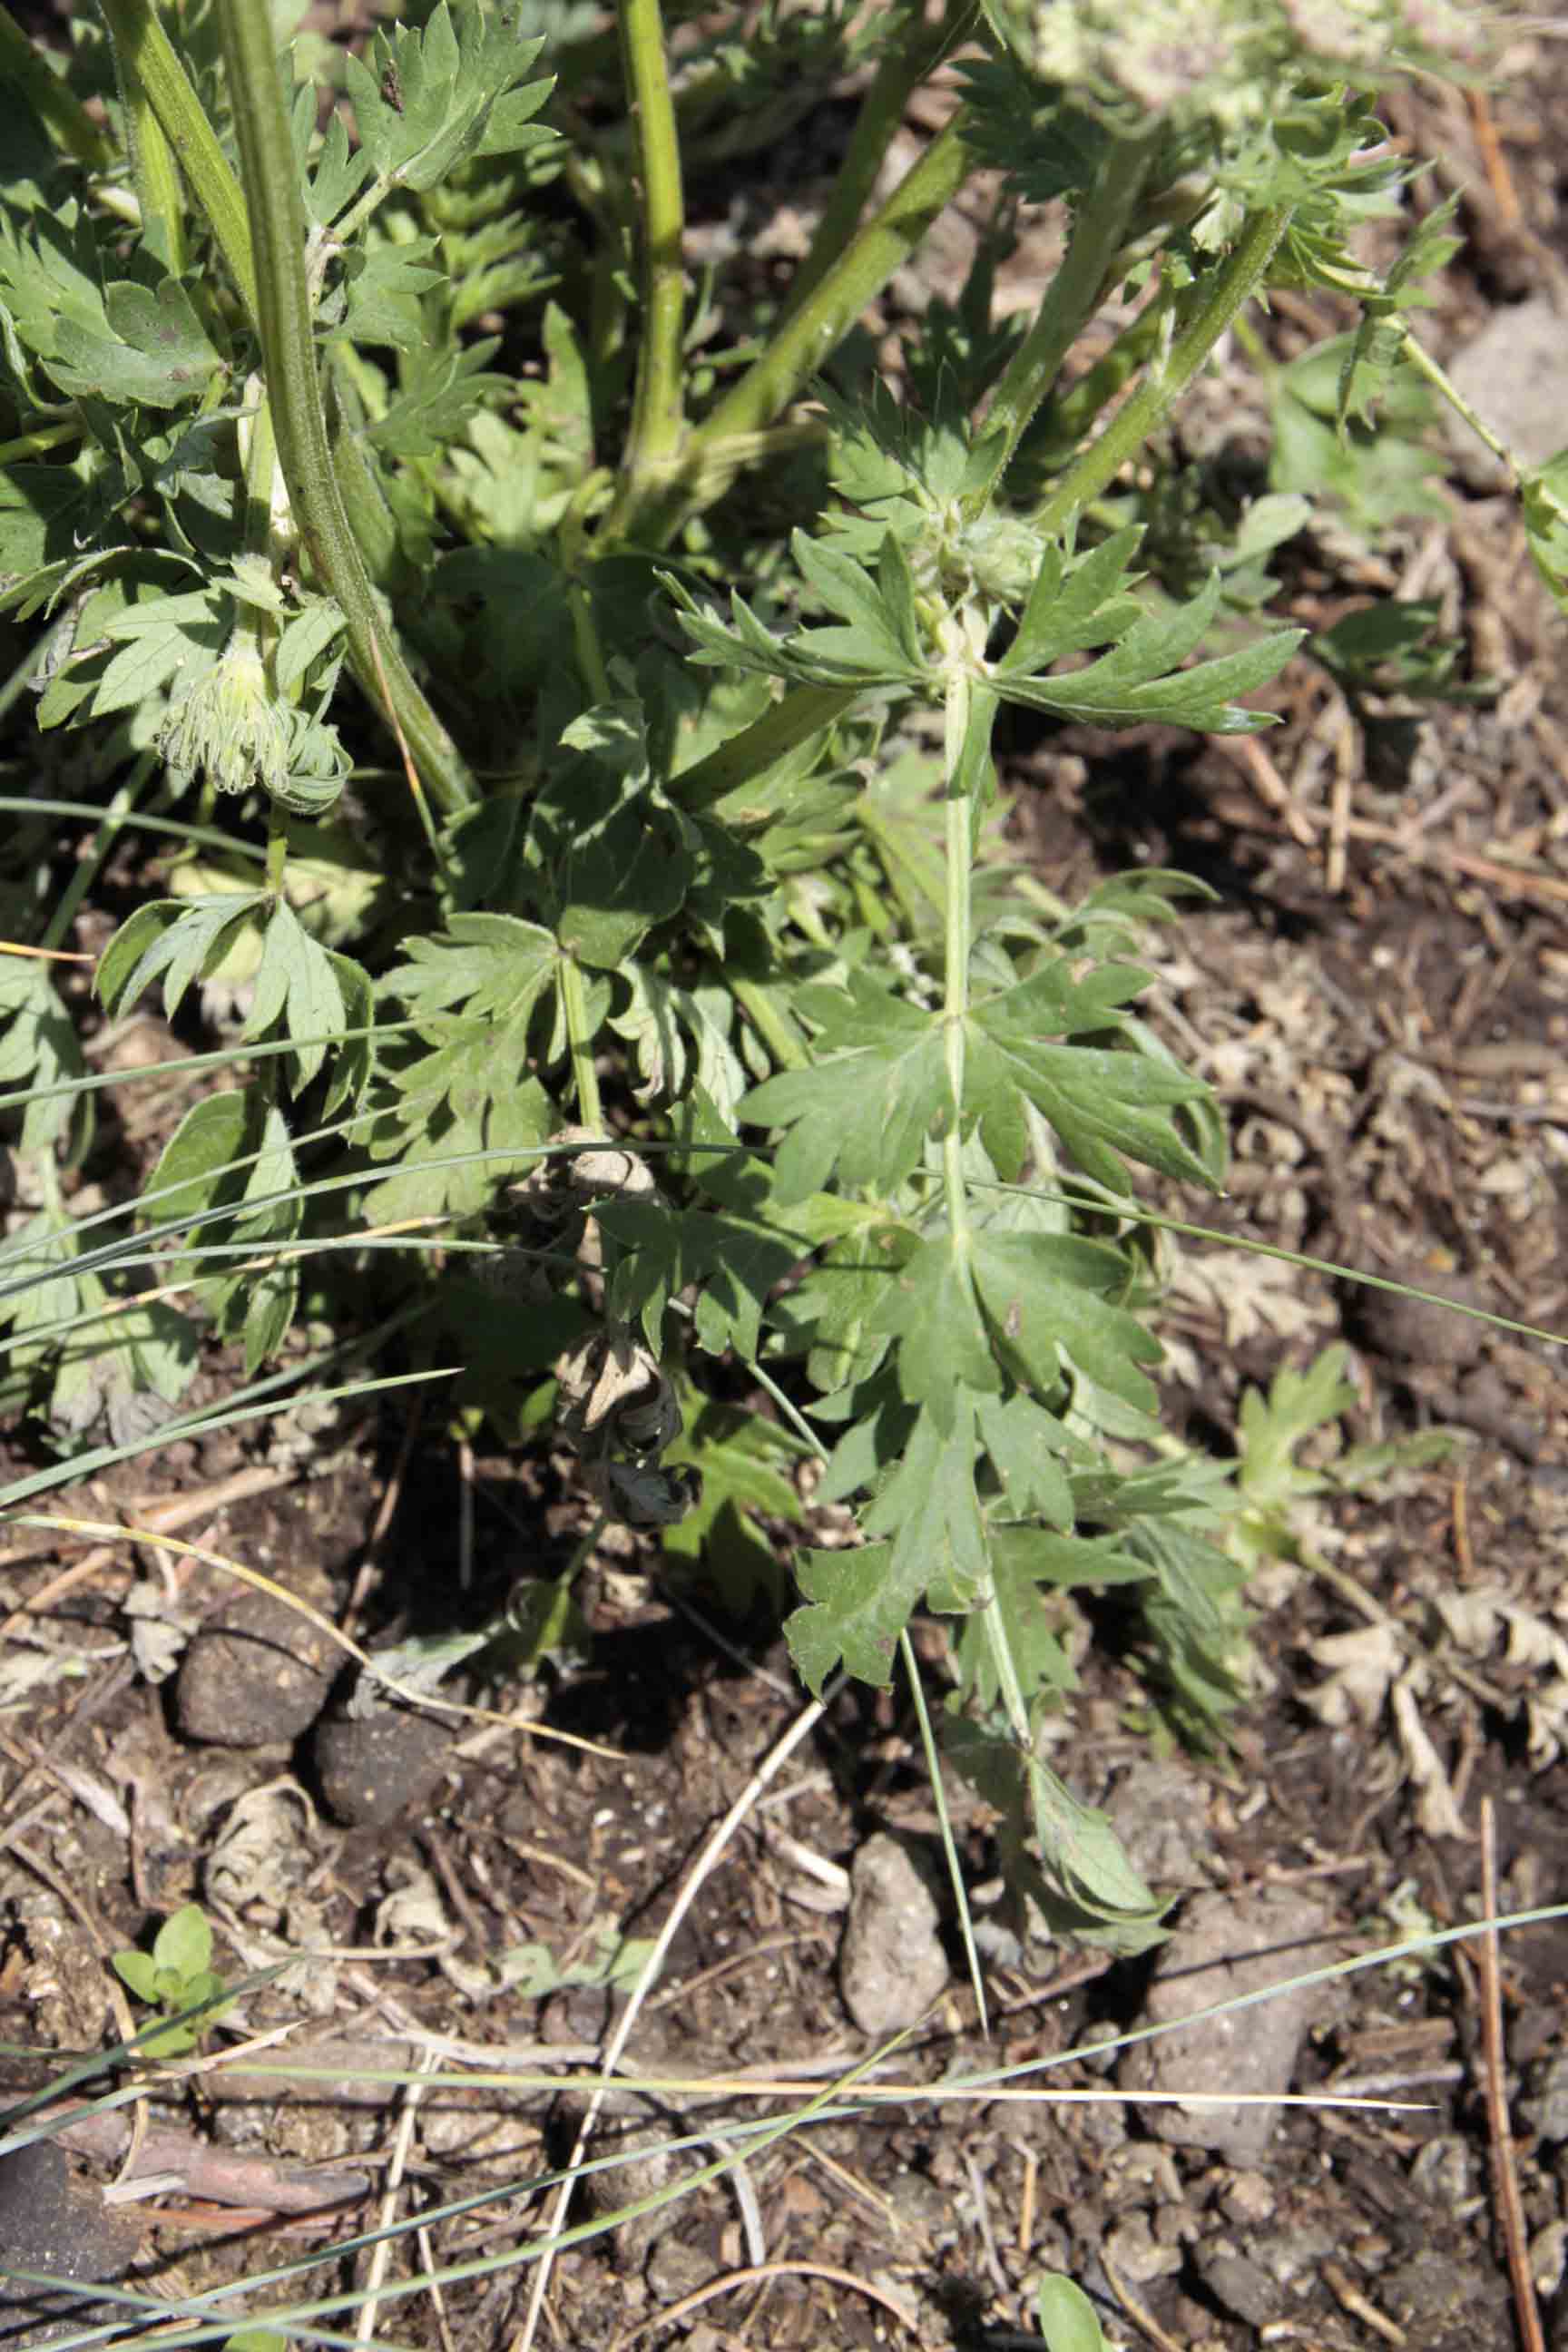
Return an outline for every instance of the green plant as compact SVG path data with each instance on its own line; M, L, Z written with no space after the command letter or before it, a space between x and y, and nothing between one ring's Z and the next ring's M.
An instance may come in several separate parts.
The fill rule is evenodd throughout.
M202 2038L226 2008L225 1980L211 1969L213 1938L211 1927L199 1906L191 1903L167 1917L158 1930L151 1954L127 1948L110 1956L115 1972L141 2001L162 2011L173 2022L141 2035L137 2047L148 2058L165 2059L182 2055L199 2046Z
M1470 18L1387 4L1328 12L1310 39L1285 2L990 9L765 10L752 42L683 26L679 72L654 0L620 0L621 82L573 9L417 8L343 67L356 137L274 51L273 12L242 0L109 0L60 75L36 63L9 100L21 140L0 208L0 562L7 610L45 625L21 661L46 749L81 728L100 805L62 897L14 887L10 921L55 952L123 835L184 839L155 888L146 868L95 973L103 1013L205 1011L234 1082L186 1108L121 1234L112 1209L72 1216L68 1182L89 1147L90 1087L47 962L7 981L1 1046L36 1211L0 1255L13 1383L65 1443L105 1413L120 1444L146 1390L175 1404L209 1336L240 1349L259 1411L300 1325L393 1332L414 1377L464 1368L456 1405L517 1441L558 1412L595 1504L748 1590L774 1572L766 1521L800 1519L799 1461L827 1454L815 1503L856 1505L859 1543L802 1552L790 1646L815 1693L837 1672L886 1684L914 1611L952 1618L949 1753L995 1809L1014 1876L1058 1927L1131 1948L1158 1934L1158 1906L1037 1748L1037 1719L1075 1685L1049 1604L1075 1588L1118 1597L1154 1696L1189 1732L1213 1737L1236 1698L1247 1627L1235 1480L1163 1438L1154 1381L1159 1275L1137 1173L1212 1188L1225 1156L1215 1105L1140 1016L1139 933L1182 919L1184 877L1131 874L1066 910L1020 888L999 840L998 727L1074 720L1243 732L1301 633L1266 625L1267 557L1302 520L1294 480L1227 520L1175 495L1130 518L1117 487L1132 461L1169 478L1166 420L1231 327L1282 284L1361 295L1368 320L1299 412L1352 439L1407 381L1410 269L1374 281L1346 241L1408 183L1372 105L1384 75L1470 55ZM851 60L871 72L815 245L781 300L741 277L692 294L681 264L683 163L756 147ZM910 330L899 396L873 373L856 321L979 167L1000 166L1005 194L963 291ZM995 317L992 278L1020 205L1067 198L1064 259L1032 320ZM910 96L942 58L984 29L957 115L879 206L870 194ZM1106 356L1075 368L1079 339L1121 289L1138 305ZM113 66L110 152L74 88Z
M1055 2273L1042 2282L1037 2291L1037 2311L1041 2336L1049 2352L1106 2352L1105 2339L1092 2305L1073 2281Z

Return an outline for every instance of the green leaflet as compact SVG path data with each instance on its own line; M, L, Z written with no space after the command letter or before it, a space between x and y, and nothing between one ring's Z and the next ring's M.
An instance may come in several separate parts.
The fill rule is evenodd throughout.
M423 30L404 26L375 34L369 64L355 53L345 59L346 81L363 152L380 179L416 190L432 189L461 159L512 152L555 137L533 120L553 87L548 80L518 87L540 54L543 41L520 39L510 19L465 7L454 16L446 0L440 0Z

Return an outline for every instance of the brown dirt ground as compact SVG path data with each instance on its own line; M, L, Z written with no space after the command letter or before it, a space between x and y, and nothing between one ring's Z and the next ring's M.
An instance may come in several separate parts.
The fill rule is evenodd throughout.
M1535 583L1507 499L1458 487L1447 513L1296 583L1295 617L1316 625L1368 592L1435 593L1504 691L1490 709L1418 714L1402 758L1380 761L1318 673L1293 669L1277 697L1285 723L1254 750L1174 735L1055 734L1022 763L1016 840L1064 897L1131 861L1199 871L1224 893L1156 955L1158 1018L1232 1107L1237 1168L1217 1229L1442 1288L1521 1324L1568 1330L1568 709L1562 623ZM1168 1890L1309 1885L1357 1948L1479 1916L1481 1801L1493 1801L1501 1907L1539 1906L1568 1894L1567 1380L1551 1346L1204 1246L1193 1250L1171 1305L1172 1412L1198 1433L1233 1429L1242 1391L1342 1335L1353 1348L1358 1439L1454 1425L1460 1450L1367 1502L1325 1505L1311 1534L1323 1570L1279 1570L1258 1593L1258 1685L1220 1763L1169 1767L1181 1833L1160 1849ZM1121 2106L914 2108L824 2123L752 2168L767 2259L780 2268L640 2340L760 2347L1016 2344L1029 2337L1028 2282L1064 2268L1100 2295L1110 2334L1134 2342L1102 2261L1109 2249L1166 2344L1237 2351L1264 2343L1500 2352L1515 2341L1488 2157L1474 1946L1356 1977L1319 2011L1297 2087L1370 2083L1424 2105L1385 2116L1289 2110L1255 2166L1163 2146ZM245 2021L399 2050L592 2049L605 2028L605 1996L481 1990L486 1962L527 1939L571 1963L602 1926L652 1932L705 1837L799 1707L782 1649L731 1654L662 1586L651 1545L632 1539L584 1579L594 1654L548 1693L546 1717L614 1756L480 1731L452 1748L436 1802L388 1829L334 1832L286 1794L290 1851L239 1898L227 1968L309 1939L333 1957L247 1999ZM102 1959L184 1901L209 1904L215 1826L292 1769L292 1752L198 1749L120 1639L126 1591L161 1574L197 1616L229 1592L217 1570L43 1538L6 1556L7 1636L80 1655L83 1674L9 1713L0 1735L0 2033L30 2050L91 2051L126 2031ZM202 1499L195 1538L372 1625L451 1585L466 1486L487 1581L560 1560L574 1523L537 1465L430 1454L405 1422L348 1427L258 1465L268 1490L225 1501L258 1456L224 1434L58 1501L97 1521L171 1495ZM820 2081L864 2053L837 1991L835 1897L751 1823L705 1889L630 2050L641 2066L704 2077L805 2069ZM1568 45L1541 40L1531 70L1493 100L1407 126L1466 187L1467 246L1433 318L1440 354L1568 262L1561 132ZM546 2342L604 2347L750 2257L733 2192L721 2182L560 2263ZM846 1694L786 1773L775 1822L831 1864L881 1825L931 1842L937 1828L913 1723L901 1701ZM961 1979L899 2063L918 2078L1047 2056L1140 2014L1145 1970L1086 1967L1062 1952L995 1974L989 2041ZM311 2098L195 2093L157 2113L219 2150L381 2176L405 2110L363 2084ZM563 2124L544 2096L433 2091L413 2109L406 2175L417 2207L524 2177L561 2156ZM234 2278L374 2219L374 2199L327 2224L228 2205L192 2187L143 2205L139 2277L169 2295ZM1563 2044L1568 1924L1515 1933L1501 1952L1510 2090L1524 2092ZM1147 1752L1128 1727L1137 1686L1096 1653L1072 1724L1076 1785L1112 1809ZM383 2329L398 2341L500 2347L516 2334L528 2281L515 2273L389 2308ZM1325 1640L1395 1626L1436 1779L1422 1786L1384 1709L1365 1722ZM1549 2287L1563 2269L1568 2151L1514 2101L1524 2230ZM537 2212L516 2202L439 2228L433 2260L498 2250ZM647 2111L667 2129L719 2131L745 2104L673 2097ZM800 2266L821 2265L902 2296L911 2329L856 2287ZM982 1824L970 1825L965 1863L978 1884L992 1867Z

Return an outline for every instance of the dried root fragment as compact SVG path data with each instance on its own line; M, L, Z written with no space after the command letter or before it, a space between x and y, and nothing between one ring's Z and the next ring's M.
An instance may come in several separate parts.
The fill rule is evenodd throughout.
M605 1513L630 1528L673 1525L690 1508L701 1488L698 1473L685 1466L664 1468L658 1459L680 1433L683 1419L675 1390L652 1351L624 1327L610 1322L557 1360L557 1434L582 1460L591 1489ZM605 1143L582 1128L567 1127L551 1138L552 1144L590 1146L543 1159L525 1181L509 1189L510 1203L561 1244L571 1234L585 1293L597 1301L603 1257L601 1237L590 1206L606 1198L658 1199L658 1186L644 1160L634 1150Z
M593 1334L558 1361L556 1370L559 1393L558 1431L563 1440L589 1463L617 1454L627 1454L639 1463L658 1454L680 1433L681 1413L675 1391L652 1353L623 1329L610 1328Z

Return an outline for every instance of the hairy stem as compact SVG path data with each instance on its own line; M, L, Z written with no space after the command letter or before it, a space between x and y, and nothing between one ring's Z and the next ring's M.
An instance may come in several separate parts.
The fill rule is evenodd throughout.
M469 772L412 676L380 609L345 509L331 456L317 368L305 264L306 239L304 215L268 11L247 0L217 0L255 254L258 332L279 457L300 536L317 574L344 612L351 661L362 688L387 715L439 807L447 813L478 798ZM142 0L112 0L114 5L142 5Z
M965 665L956 661L950 671L944 710L946 788L945 798L944 1022L945 1056L951 1097L942 1150L944 1195L949 1224L957 1247L965 1248L970 1230L969 1202L962 1162L962 1129L969 1003L969 969L973 940L972 852L974 826L966 753L979 713L973 680ZM988 739L990 710L984 720Z
M679 137L658 0L619 0L618 15L625 77L635 134L640 194L644 314L632 418L623 464L623 489L604 528L606 541L635 535L638 517L664 487L684 432L683 362L686 287L682 248L684 218Z
M977 820L990 773L990 745L996 708L994 698L976 686L972 670L956 649L950 666L944 713L945 820L944 1013L946 1062L952 1099L942 1153L944 1204L954 1252L968 1282L972 1221L963 1164L963 1125L971 956L973 950L973 874ZM983 1587L975 1601L1010 1729L1026 1746L1030 1738L1028 1709L1000 1609L985 1605L989 1593Z
M1075 218L1067 251L1030 330L997 388L987 415L984 446L990 458L985 477L964 493L966 519L975 520L991 500L1037 409L1053 387L1067 354L1102 301L1149 171L1158 133L1147 133L1113 143Z
M1291 206L1261 211L1250 216L1236 247L1215 273L1209 293L1163 362L1151 371L1099 438L1063 478L1035 519L1043 532L1065 533L1084 508L1104 489L1154 430L1169 407L1197 374L1224 332L1261 284L1291 217Z
M140 89L206 216L249 318L259 331L259 312L251 234L243 194L195 91L157 16L152 0L99 0L126 87ZM257 28L265 31L270 58L270 16L264 14ZM294 167L289 150L289 181L293 185Z
M716 495L709 478L724 478L724 447L734 436L752 435L773 423L816 373L921 240L963 184L973 163L959 114L937 137L879 213L860 230L806 301L687 442L678 478L639 520L642 543L666 545L689 518Z
M1094 420L1157 350L1166 329L1170 297L1156 292L1100 357L1051 402L1047 427L1052 446L1075 454L1087 436Z
M806 256L794 278L774 333L792 321L850 241L892 142L903 122L910 98L973 28L978 13L973 0L950 0L935 26L927 23L919 0L906 8L904 26L884 54L860 105L848 146Z
M164 132L130 49L116 51L123 124L133 184L141 213L143 239L174 275L181 275L187 266L184 189L172 145Z

